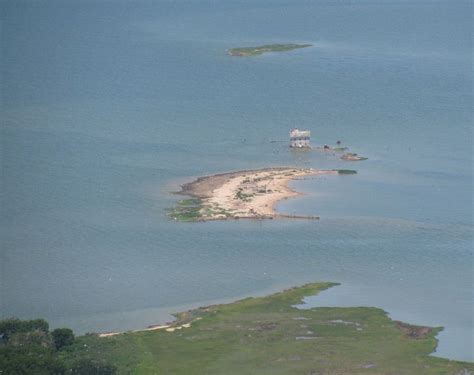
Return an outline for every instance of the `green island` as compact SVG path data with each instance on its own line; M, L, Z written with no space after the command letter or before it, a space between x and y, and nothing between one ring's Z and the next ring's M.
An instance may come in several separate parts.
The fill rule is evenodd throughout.
M271 44L265 45L252 47L248 47L232 48L228 50L228 54L232 56L244 57L255 56L271 52L283 52L302 48L311 47L311 44Z
M67 328L48 332L48 325L44 320L26 321L8 319L0 322L0 373L5 374L242 374L401 374L407 375L440 374L466 375L474 373L474 364L429 356L437 346L436 334L443 328L422 327L391 320L383 310L372 307L324 307L304 309L298 307L306 296L314 295L338 284L334 283L312 283L263 297L248 298L231 303L203 307L175 314L176 320L163 326L151 326L147 330L121 333L92 334L76 337Z

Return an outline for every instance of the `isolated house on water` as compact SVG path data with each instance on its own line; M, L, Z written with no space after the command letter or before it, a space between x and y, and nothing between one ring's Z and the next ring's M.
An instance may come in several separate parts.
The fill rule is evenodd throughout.
M294 128L294 129L290 131L290 147L295 148L310 148L310 131L308 130L299 130L298 128Z

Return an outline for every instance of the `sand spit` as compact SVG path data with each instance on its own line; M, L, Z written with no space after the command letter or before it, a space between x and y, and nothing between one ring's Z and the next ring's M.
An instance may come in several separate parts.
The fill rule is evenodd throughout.
M183 185L179 194L187 195L197 199L193 200L184 200L169 215L177 220L188 221L199 221L233 219L261 219L286 218L319 219L315 216L289 215L278 214L275 210L276 203L282 200L302 194L289 188L288 183L292 180L323 175L334 175L341 172L337 170L319 170L310 168L306 169L287 167L279 167L254 170L248 170L201 177L192 182Z

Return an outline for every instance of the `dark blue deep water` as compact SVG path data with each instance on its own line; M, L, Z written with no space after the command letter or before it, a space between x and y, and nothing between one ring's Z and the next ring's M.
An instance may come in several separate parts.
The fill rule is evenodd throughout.
M46 317L53 326L68 325L78 332L134 329L169 319L169 313L213 301L229 301L246 295L258 295L311 281L340 281L342 285L307 301L314 305L367 305L383 307L394 318L413 323L445 326L436 355L473 361L472 152L472 2L453 1L228 1L134 1L17 1L1 1L1 228L1 316ZM165 211L178 198L169 193L194 176L277 165L358 169L356 176L329 176L292 184L307 195L279 204L279 210L321 216L321 221L251 221L186 224L168 220ZM290 152L287 146L288 130L296 126L311 129L315 146L339 140L370 160L350 164L319 152ZM312 48L251 58L230 58L224 51L228 48L277 42L313 43Z

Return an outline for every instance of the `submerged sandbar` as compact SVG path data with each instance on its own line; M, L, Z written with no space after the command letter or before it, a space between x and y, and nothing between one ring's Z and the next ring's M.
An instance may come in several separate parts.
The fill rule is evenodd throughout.
M228 54L232 56L244 57L255 56L271 52L283 52L292 50L297 49L311 47L311 44L271 44L267 45L257 46L252 47L248 47L232 48L228 50Z

